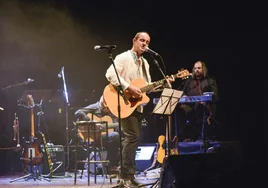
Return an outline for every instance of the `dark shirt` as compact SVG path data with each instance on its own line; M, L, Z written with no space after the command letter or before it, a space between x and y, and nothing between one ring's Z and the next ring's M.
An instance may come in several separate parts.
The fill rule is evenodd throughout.
M216 112L216 107L215 103L219 100L218 93L218 88L217 84L215 80L209 77L205 77L201 79L200 80L192 77L191 77L186 80L184 86L183 84L182 91L184 92L183 95L190 96L198 96L202 95L206 92L213 92L214 94L215 101L214 101L208 105L208 106L210 110L210 115L211 115L215 116ZM196 103L197 104L187 104L192 108L196 109L200 108L200 104Z
M214 95L218 96L218 89L217 84L215 80L209 77L206 77L199 80L195 79L191 77L185 82L185 83L182 90L184 91L184 95L191 96L203 95L204 92L214 92Z

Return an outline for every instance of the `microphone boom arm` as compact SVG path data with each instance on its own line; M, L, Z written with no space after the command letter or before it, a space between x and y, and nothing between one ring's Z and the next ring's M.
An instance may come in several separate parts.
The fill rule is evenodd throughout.
M29 77L26 81L22 82L12 85L7 86L7 87L2 88L3 92L5 90L9 90L8 89L21 86L26 85L34 81L34 80L30 78Z

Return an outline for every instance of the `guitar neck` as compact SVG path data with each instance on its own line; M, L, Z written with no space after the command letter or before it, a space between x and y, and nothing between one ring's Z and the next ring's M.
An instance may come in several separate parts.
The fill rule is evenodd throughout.
M32 142L34 137L35 137L34 122L34 105L35 107L34 102L32 95L27 95L28 103L28 107L30 108L30 112L31 128L31 135L30 135Z
M157 81L142 88L141 87L141 92L144 93L145 93L156 87L160 85L163 85L165 81L165 79L164 79Z
M31 137L34 138L35 136L34 123L34 112L32 107L31 112Z
M146 86L141 88L141 92L144 93L148 92L149 91L158 86L163 85L166 81L167 83L166 79L162 79ZM174 74L170 77L174 77L172 78L176 79L181 77L179 73L178 74Z

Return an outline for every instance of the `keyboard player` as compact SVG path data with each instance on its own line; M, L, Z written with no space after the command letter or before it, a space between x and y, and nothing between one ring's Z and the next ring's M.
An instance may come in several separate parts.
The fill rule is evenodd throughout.
M181 141L195 141L201 137L201 133L203 120L204 104L207 106L206 111L207 131L209 132L206 132L209 139L216 139L217 134L212 131L215 131L214 127L214 123L216 110L216 106L215 101L206 101L201 99L206 99L208 98L204 97L204 93L213 93L214 97L218 98L218 87L215 79L214 79L208 75L208 71L207 67L205 63L201 61L198 61L194 63L192 70L192 76L183 82L179 89L184 92L182 97L189 97L186 99L192 99L183 102L183 100L179 101L179 111L178 115L179 127L178 134ZM201 97L190 97L192 96L203 96ZM201 100L193 100L195 99L199 99Z

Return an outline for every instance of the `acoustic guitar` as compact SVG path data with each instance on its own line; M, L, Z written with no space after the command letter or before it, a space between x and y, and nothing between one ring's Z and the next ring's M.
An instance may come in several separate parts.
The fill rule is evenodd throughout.
M92 142L95 140L99 140L102 134L106 134L106 129L105 124L96 127L95 132L95 136L94 134L91 130L90 133L89 137L88 135L88 126L79 126L78 130L78 134L81 139L85 142L89 142L88 141L89 138L91 143ZM108 132L113 132L115 128L119 127L118 126L118 123L113 123L113 121L111 117L107 115L100 118L97 116L89 113L88 116L88 117L94 121L98 121L102 122L106 121L108 124Z
M158 141L156 150L154 154L154 159L151 166L148 168L144 170L144 174L145 173L150 170L157 168L162 165L166 156L166 137L164 135L160 135L158 138ZM179 153L177 147L176 147L178 143L178 137L176 136L174 136L173 140L171 142L170 151L170 155L178 155Z
M148 168L144 170L144 173L146 173L150 170L157 168L162 165L164 161L166 156L167 156L166 138L164 135L160 135L158 138L158 141L156 150L154 154L154 159L152 165ZM177 146L178 144L178 137L176 136L175 135L172 141L170 141L169 146L170 151L169 154L172 155L178 155L179 153ZM169 116L169 127L171 124L171 119ZM168 130L166 126L166 135Z
M34 101L32 95L27 95L28 105L28 106L30 109L31 128L31 132L30 139L29 143L26 143L25 146L23 153L24 159L24 164L27 165L31 164L34 165L38 165L42 163L42 153L40 147L40 143L41 143L40 139L36 138L35 135L35 131L34 126L35 128L34 121L34 105L35 107Z
M160 80L148 85L142 78L139 78L133 81L129 84L140 88L142 95L140 98L136 98L131 95L127 89L124 92L124 94L120 94L121 118L125 118L131 115L136 108L140 105L144 105L148 103L150 100L146 93L154 88L165 84L166 80L167 79L164 79ZM116 87L110 83L105 88L103 94L104 100L111 113L118 118L118 93ZM179 73L172 75L174 79L179 78L183 79L187 78L190 74L188 70L186 69L186 70L179 71L177 72Z
M163 164L164 159L166 155L166 150L165 141L165 137L164 135L160 135L158 138L158 145L159 145L157 153L157 162L161 164Z

